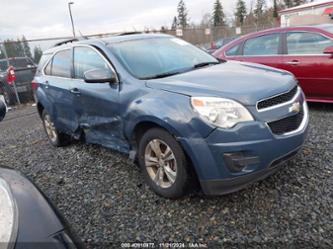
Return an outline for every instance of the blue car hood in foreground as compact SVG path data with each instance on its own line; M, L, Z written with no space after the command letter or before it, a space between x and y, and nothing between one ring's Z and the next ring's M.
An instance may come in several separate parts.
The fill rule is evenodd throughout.
M165 78L150 80L146 82L147 87L168 91L190 96L206 96L221 97L233 99L245 105L255 105L258 100L279 94L288 91L294 87L296 82L293 76L288 72L257 64L229 61L224 63L195 70L185 73Z

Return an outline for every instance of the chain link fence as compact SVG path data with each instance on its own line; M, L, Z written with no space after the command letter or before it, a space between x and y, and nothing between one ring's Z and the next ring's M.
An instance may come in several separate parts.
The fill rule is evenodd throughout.
M7 105L15 105L34 101L34 92L33 85L31 84L40 58L43 51L64 40L70 39L73 37L57 37L53 38L48 38L29 40L23 39L0 41L0 95L2 95L6 101ZM163 33L177 36L201 48L209 50L212 45L220 41L224 41L220 46L225 44L225 41L229 41L238 37L239 36L252 32L274 27L276 24L270 24L258 26L254 25L238 27L226 27L228 26L193 28L170 30L165 29L157 30L145 30L144 33ZM116 35L120 33L103 33L84 36L86 38L107 37ZM8 69L11 65L14 69L16 78L13 80L8 80Z

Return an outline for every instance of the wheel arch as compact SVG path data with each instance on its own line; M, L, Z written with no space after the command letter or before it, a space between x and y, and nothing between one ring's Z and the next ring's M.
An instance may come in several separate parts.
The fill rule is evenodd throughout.
M150 129L154 128L158 128L162 129L166 131L174 137L179 144L183 150L186 157L189 163L189 165L193 179L198 183L198 178L199 180L192 158L188 155L190 155L190 152L186 150L188 149L179 141L180 136L179 132L168 123L153 117L151 117L139 121L134 125L132 130L131 131L129 138L131 149L130 157L133 161L137 159L137 155L138 145L140 139L144 134L146 132Z

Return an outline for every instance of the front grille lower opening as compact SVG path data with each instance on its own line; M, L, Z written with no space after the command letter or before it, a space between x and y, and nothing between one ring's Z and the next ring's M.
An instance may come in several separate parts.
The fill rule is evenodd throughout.
M298 129L302 122L304 117L304 112L303 107L299 113L292 116L287 117L277 121L269 122L268 125L273 133L277 135L282 135L286 133L294 131Z

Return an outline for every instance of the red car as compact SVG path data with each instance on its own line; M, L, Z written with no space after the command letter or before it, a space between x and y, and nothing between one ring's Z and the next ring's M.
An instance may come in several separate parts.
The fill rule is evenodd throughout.
M295 75L304 91L308 101L333 103L333 25L328 24L316 26L279 28L271 29L243 36L237 39L218 50L213 55L218 58L223 59L258 63L289 71Z

